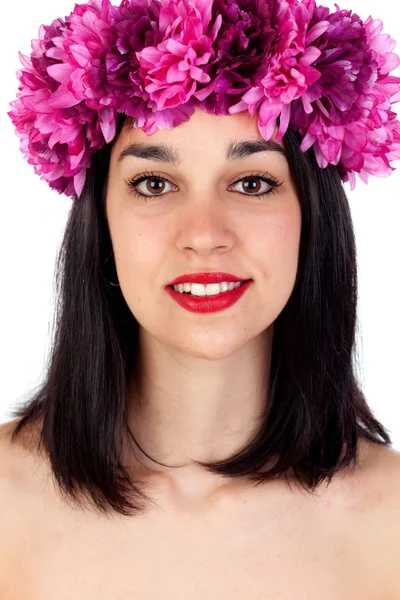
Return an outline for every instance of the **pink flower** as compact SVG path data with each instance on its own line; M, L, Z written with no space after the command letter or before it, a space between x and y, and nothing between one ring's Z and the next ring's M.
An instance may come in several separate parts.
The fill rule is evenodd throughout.
M99 112L100 122L106 141L111 141L115 134L115 125L114 112L108 108L112 103L112 99L109 94L106 74L105 57L109 48L113 46L116 37L108 24L111 5L109 0L89 0L87 4L75 6L75 10L69 17L68 29L64 31L64 35L53 39L54 46L46 51L46 55L59 61L47 69L50 76L61 84L60 89L51 97L51 105L55 108L65 108L76 105L83 100L87 107Z
M206 0L163 0L160 10L159 25L163 40L156 46L148 46L136 54L140 63L140 74L145 83L145 88L156 105L156 110L175 107L188 101L195 93L199 85L204 85L210 83L210 77L207 73L206 65L214 54L212 45L221 26L222 18L220 14L216 19L214 25L210 26L212 1Z
M336 12L331 15L323 15L330 23L330 28L321 36L318 46L324 51L315 66L321 71L321 78L307 92L308 99L316 103L316 109L305 117L301 107L298 103L293 106L292 123L304 137L300 148L305 151L313 144L319 167L324 168L330 163L337 165L343 181L350 181L351 189L355 189L355 172L359 173L361 180L366 184L370 174L380 177L387 177L394 169L388 162L400 158L400 124L390 106L400 98L399 86L400 78L391 77L387 74L400 64L400 57L392 52L396 42L387 35L380 35L383 25L380 20L374 20L370 16L364 24L359 16L339 9L336 4ZM319 19L327 9L320 7L314 18Z
M59 36L67 26L66 22L57 19L48 27L41 27L38 40L32 42L33 52L31 58L20 54L20 59L24 67L17 73L20 84L18 97L11 104L12 110L9 114L16 128L16 132L20 140L20 148L28 162L34 166L35 171L54 188L71 196L76 191L80 193L82 186L82 174L90 162L90 153L87 148L88 144L82 126L84 119L95 127L93 115L87 108L78 115L76 109L56 111L50 106L52 95L58 91L61 85L48 74L48 69L57 62L46 56L46 51L52 47L51 36Z
M159 12L159 6L154 2L150 3L146 0L122 0L120 6L111 8L109 25L115 33L115 44L109 48L106 57L106 74L109 92L115 110L136 118L137 122L145 123L147 118L153 121L155 116L153 112L155 105L145 87L145 83L139 73L140 63L136 54L146 46L151 46L159 43L163 37L158 28ZM147 125L147 129L152 126Z
M135 118L134 126L150 135L160 129L172 128L189 119L197 106L213 114L233 114L247 109L252 117L258 109L258 127L264 139L270 139L279 121L276 139L281 140L289 125L302 135L301 151L313 147L319 167L335 164L343 181L349 181L354 189L356 172L366 184L370 174L386 178L394 169L389 162L400 158L400 123L391 105L400 100L400 78L389 75L400 63L400 57L392 51L396 44L389 35L381 33L384 24L370 16L364 24L359 16L336 6L333 14L324 6L316 7L315 0L163 0L123 0L117 8L107 0L89 0L86 4L76 6L70 16L39 28L39 39L33 40L31 57L19 54L23 67L18 73L19 91L9 113L21 142L21 150L36 172L58 191L74 197L81 194L93 153L114 139L116 132L116 115L122 112Z
M281 0L277 16L277 37L266 58L266 75L257 86L253 87L243 95L241 101L229 110L230 114L241 112L244 108L248 109L252 117L259 108L259 129L265 139L270 139L275 129L278 115L280 118L280 124L276 137L279 142L287 129L290 120L291 108L291 102L302 96L305 111L309 112L311 107L304 94L313 83L319 79L320 73L313 65L322 52L311 43L329 27L328 21L321 20L314 26L310 25L315 9L315 0L304 0L300 3L295 0Z
M274 2L260 2L256 0L214 0L213 5L213 20L218 15L222 15L222 26L214 43L215 57L210 63L211 84L207 87L196 92L195 97L201 100L200 107L205 110L218 115L229 114L229 108L236 103L239 98L261 79L265 74L265 58L269 53L271 47L278 38L278 33L272 24Z
M39 39L32 41L33 54L29 57L20 54L20 59L24 68L17 73L20 84L17 99L10 103L13 110L8 113L16 128L16 132L21 141L20 148L29 163L33 165L36 173L46 180L53 189L73 197L81 195L86 177L86 169L90 167L92 153L115 136L115 112L109 105L111 101L107 97L106 81L102 77L105 68L98 56L110 34L106 30L106 23L101 17L107 9L107 0L91 0L88 5L76 5L75 10L65 21L58 19L49 26L42 26L39 31Z
M370 173L384 178L393 171L388 161L400 158L400 123L390 109L392 104L399 99L399 78L389 77L388 73L400 64L400 58L392 52L395 43L388 35L380 35L383 22L370 18L364 24L359 16L336 6L336 11L331 15L326 7L316 7L314 0L303 0L300 4L295 0L282 0L278 14L279 41L271 47L271 54L267 58L267 73L260 83L245 93L240 102L228 110L231 114L247 109L252 116L259 109L258 128L265 139L270 139L275 129L278 116L280 121L276 139L281 140L289 124L303 135L301 150L305 152L313 145L318 166L324 168L330 163L336 165L343 181L351 181L351 189L355 188L355 171L366 184Z

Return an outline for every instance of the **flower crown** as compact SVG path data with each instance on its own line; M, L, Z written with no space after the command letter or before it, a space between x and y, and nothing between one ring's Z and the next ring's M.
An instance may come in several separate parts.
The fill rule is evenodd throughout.
M302 135L301 152L313 146L318 166L336 165L341 178L355 188L355 172L367 184L369 174L385 178L395 169L389 162L400 159L400 122L390 106L400 100L400 78L389 75L400 63L400 57L392 52L397 43L387 34L382 34L383 22L370 16L364 23L356 13L336 7L335 13L311 0L122 0L118 8L106 0L90 0L84 4L76 4L70 16L39 28L39 39L33 40L31 57L18 53L24 68L17 71L19 90L9 113L20 141L20 149L38 174L54 189L73 198L79 197L83 189L92 154L115 138L118 112L135 118L134 125L150 135L160 129L171 129L190 118L197 106L215 115L233 114L247 110L252 117L258 109L258 129L265 140L271 139L279 120L276 141L281 140L289 125Z

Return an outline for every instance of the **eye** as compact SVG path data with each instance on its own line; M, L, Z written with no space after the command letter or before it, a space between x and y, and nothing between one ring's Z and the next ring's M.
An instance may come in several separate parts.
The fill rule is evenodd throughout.
M269 195L275 193L277 188L284 183L279 181L267 173L257 174L259 173L253 173L245 177L237 180L231 185L235 185L238 183L242 183L246 184L253 181L253 185L250 186L250 191L257 192L253 194L238 192L241 194L249 196L264 197ZM265 191L259 192L260 186L260 181L264 184L268 184L269 188ZM258 182L254 185L254 182Z
M171 183L166 179L152 172L146 172L138 175L137 177L124 180L126 184L130 189L129 193L142 198L161 196L166 194L159 193L163 191L164 185L162 182L166 182ZM146 181L148 180L144 187L150 193L146 193L143 191L138 191L139 186ZM149 186L149 182L154 182L152 183ZM151 192L157 192L154 194Z
M167 179L152 172L145 172L134 178L124 180L130 191L129 193L141 198L153 198L166 195L163 192L165 188L165 182L172 185ZM260 198L275 193L277 188L283 183L267 173L252 173L244 177L236 180L230 187L242 182L246 185L250 182L257 182L255 186L251 186L250 192L258 192L256 193L237 192L240 194L249 197L254 196ZM260 180L264 185L268 184L269 188L265 191L260 192ZM138 186L147 181L144 187L148 193L145 193L144 188L140 192Z

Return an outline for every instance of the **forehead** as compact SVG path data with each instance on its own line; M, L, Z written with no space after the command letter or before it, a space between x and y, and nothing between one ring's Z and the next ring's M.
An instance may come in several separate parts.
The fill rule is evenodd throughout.
M172 129L163 129L149 135L140 128L134 128L133 121L129 119L125 122L120 135L113 148L114 161L120 162L124 155L128 155L171 163L176 167L186 160L201 155L202 160L206 156L218 158L222 157L229 161L245 157L251 154L263 151L273 151L274 155L285 156L283 142L276 142L275 138L277 126L270 140L265 141L259 132L257 123L258 117L257 112L252 118L247 111L232 115L213 115L197 108L189 120Z

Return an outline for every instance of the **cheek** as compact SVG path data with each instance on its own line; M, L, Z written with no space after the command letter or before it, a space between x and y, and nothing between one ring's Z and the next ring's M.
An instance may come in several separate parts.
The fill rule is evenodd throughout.
M260 219L252 228L251 240L253 251L257 256L256 262L264 280L278 293L282 293L286 297L290 294L295 282L297 272L301 231L301 212L300 207L297 203L287 210L268 215L266 219Z
M163 263L162 258L165 254L165 230L157 226L154 220L150 223L136 218L132 219L127 217L116 222L115 221L112 238L115 258L121 285L127 290L138 292L137 282L144 281L157 283L162 274L153 271Z
M282 209L274 214L270 213L266 218L260 218L254 221L251 228L252 234L250 239L257 240L257 244L261 251L268 259L272 259L277 261L289 259L298 253L301 230L301 212L300 208L297 204L287 208L284 212Z

